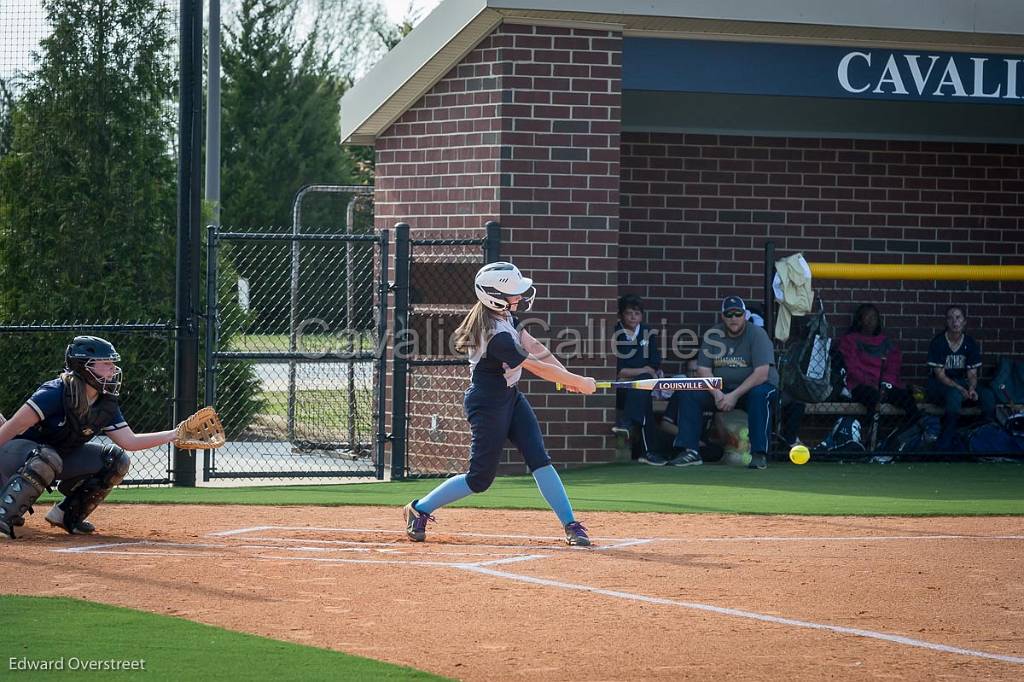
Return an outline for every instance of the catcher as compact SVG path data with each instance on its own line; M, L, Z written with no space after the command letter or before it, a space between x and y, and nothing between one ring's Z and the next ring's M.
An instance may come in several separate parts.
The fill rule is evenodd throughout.
M46 514L46 522L75 534L92 533L96 527L86 519L129 471L130 460L126 452L161 446L185 438L179 447L217 447L223 443L223 430L212 408L206 408L172 430L139 434L134 433L123 417L117 401L121 384L120 356L109 341L93 336L76 336L65 351L65 371L58 377L41 385L18 411L7 421L0 414L0 533L15 538L15 528L24 524L24 516L43 491L59 480L58 489L65 497ZM188 436L189 423L201 422L201 432L195 437ZM112 443L89 442L102 432Z

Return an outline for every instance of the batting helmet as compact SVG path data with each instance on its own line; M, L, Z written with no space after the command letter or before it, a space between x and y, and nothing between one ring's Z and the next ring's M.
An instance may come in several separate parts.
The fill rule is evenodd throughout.
M492 310L499 312L509 310L510 306L507 299L514 296L521 296L516 312L524 312L530 309L536 294L532 279L524 277L518 268L510 262L494 262L484 266L477 272L474 282L474 287L477 298L483 305Z

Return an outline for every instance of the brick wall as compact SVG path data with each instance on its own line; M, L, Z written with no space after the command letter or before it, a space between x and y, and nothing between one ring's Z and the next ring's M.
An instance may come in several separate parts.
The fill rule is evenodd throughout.
M622 223L620 237L620 293L635 292L648 299L649 321L663 324L670 335L685 326L703 331L714 320L720 298L730 292L760 303L763 299L763 250L766 240L773 239L779 257L801 250L810 262L1024 264L1024 157L1021 146L959 143L744 137L624 132L622 140ZM888 332L902 341L906 377L922 380L928 340L942 328L945 307L953 302L967 305L969 331L981 341L990 366L1000 354L1024 355L1024 282L821 282L814 283L835 326L845 330L854 307L862 302L875 302L880 309Z
M414 237L479 236L484 222L497 219L503 226L502 257L513 261L538 282L538 302L531 314L544 324L533 327L535 335L555 346L575 338L571 329L584 337L613 323L618 285L618 253L621 35L602 31L505 25L489 36L376 141L376 226L383 229L403 220L412 226ZM613 456L608 430L614 401L608 396L587 398L553 393L549 384L530 380L523 385L545 429L546 442L556 463L604 462ZM611 378L615 365L604 352L566 360L569 368ZM510 456L511 469L522 470L518 456ZM429 403L413 404L413 410L429 409Z

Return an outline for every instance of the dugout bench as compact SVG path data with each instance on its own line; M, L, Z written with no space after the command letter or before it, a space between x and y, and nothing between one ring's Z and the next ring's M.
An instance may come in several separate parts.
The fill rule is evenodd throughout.
M858 402L842 401L838 402L805 403L804 417L816 417L865 416L867 412L866 408ZM632 457L632 443L626 436L616 434L616 461L630 461ZM924 414L941 417L944 411L942 407L928 402L917 402L918 409ZM905 416L905 411L889 403L883 403L880 407L880 416L891 417ZM868 435L867 447L869 452L874 452L878 446L879 433L871 429ZM654 414L660 419L664 414L669 401L663 400L653 400ZM982 413L977 406L963 408L960 413L962 417L976 417ZM809 429L815 432L822 431L821 437L831 429L831 423L824 429ZM711 417L715 412L705 412L705 418ZM775 419L779 418L779 410L775 409ZM772 445L776 444L778 439L772 439ZM776 434L779 428L776 422ZM769 452L770 459L773 453Z

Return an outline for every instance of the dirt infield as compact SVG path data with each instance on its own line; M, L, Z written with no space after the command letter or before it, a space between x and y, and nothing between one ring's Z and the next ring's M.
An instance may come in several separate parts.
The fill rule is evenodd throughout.
M583 517L598 545L591 549L565 547L551 512L445 509L423 544L405 542L399 508L366 508L104 505L93 517L103 534L74 538L47 527L36 513L17 542L0 540L0 562L6 594L71 596L182 617L227 628L408 665L464 680L899 679L1022 679L1024 671L1024 518L836 518L588 513Z

